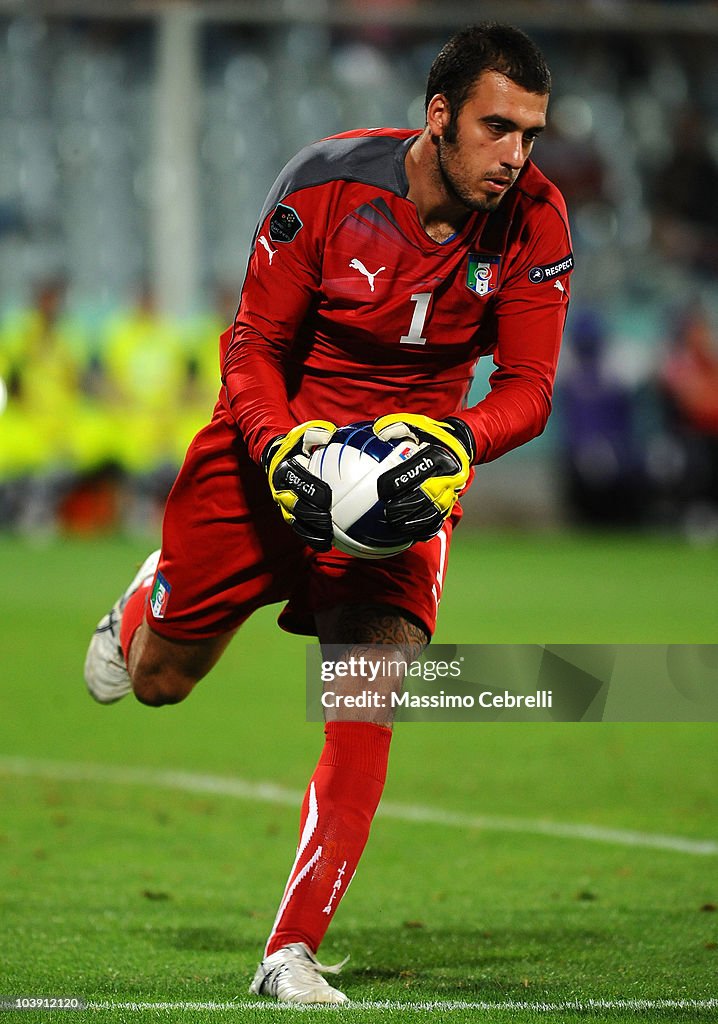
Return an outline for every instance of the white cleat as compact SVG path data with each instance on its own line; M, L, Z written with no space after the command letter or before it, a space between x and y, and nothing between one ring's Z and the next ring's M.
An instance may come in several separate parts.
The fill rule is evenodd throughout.
M312 951L302 941L285 946L265 958L259 965L249 989L250 994L269 996L283 1002L306 1004L343 1004L348 1002L348 996L329 985L322 975L326 973L338 974L345 962L329 966L320 964Z
M129 586L109 611L98 623L88 649L84 667L84 675L89 693L100 703L109 705L130 693L132 689L131 682L119 643L121 618L125 606L131 595L144 584L153 578L159 561L160 551L158 550L149 555L136 574Z

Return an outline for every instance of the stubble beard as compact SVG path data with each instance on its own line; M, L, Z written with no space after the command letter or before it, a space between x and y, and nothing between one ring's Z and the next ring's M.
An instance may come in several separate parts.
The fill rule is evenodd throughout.
M504 192L495 196L479 197L472 194L451 173L447 165L446 153L448 149L455 147L456 143L448 142L440 136L437 141L437 161L439 174L443 185L450 197L456 200L473 212L491 213L496 209L506 193Z

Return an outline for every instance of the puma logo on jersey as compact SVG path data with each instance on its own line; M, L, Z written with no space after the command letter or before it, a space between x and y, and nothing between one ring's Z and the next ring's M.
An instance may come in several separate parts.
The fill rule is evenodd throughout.
M264 236L260 235L258 238L258 242L262 245L268 254L270 267L271 266L273 258L277 251L277 250L272 249Z
M386 270L386 267L383 266L373 273L370 273L359 259L355 258L349 262L349 267L356 270L368 279L371 292L375 291L374 281L377 275Z

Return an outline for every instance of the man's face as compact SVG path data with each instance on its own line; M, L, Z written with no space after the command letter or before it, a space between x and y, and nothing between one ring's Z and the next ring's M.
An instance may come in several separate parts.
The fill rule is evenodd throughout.
M489 71L482 74L458 114L455 133L447 126L437 140L439 171L448 194L470 209L489 212L494 210L513 183L531 152L534 141L545 125L548 96L528 92L500 73Z

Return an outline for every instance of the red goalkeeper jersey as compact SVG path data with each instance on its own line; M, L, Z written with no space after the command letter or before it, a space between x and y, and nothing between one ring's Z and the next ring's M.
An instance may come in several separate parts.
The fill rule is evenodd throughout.
M269 195L257 229L235 323L221 338L223 401L231 410L255 460L269 441L297 423L320 417L341 424L406 410L438 418L459 413L476 437L477 462L490 461L540 433L546 424L568 300L568 277L573 265L566 208L559 190L529 161L494 213L472 213L461 231L439 244L425 233L408 193L404 156L420 132L394 129L355 131L324 140L302 150L285 168ZM475 405L465 407L477 360L491 354L495 364L488 395Z

